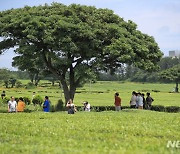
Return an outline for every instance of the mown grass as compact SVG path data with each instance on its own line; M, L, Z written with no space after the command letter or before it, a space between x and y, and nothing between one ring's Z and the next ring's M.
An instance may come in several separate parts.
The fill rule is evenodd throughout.
M74 115L69 115L65 112L47 113L40 112L26 113L15 113L10 114L6 113L0 113L0 145L1 153L74 153L139 153L155 153L159 154L174 153L180 153L180 148L167 148L166 146L168 141L176 141L180 140L180 113L163 113L151 111L129 110L124 110L120 112L92 112L88 113L82 112L78 112Z
M121 82L99 81L99 82L92 84L89 83L84 85L83 87L77 89L75 96L74 103L79 106L80 106L83 101L88 101L91 105L95 106L112 105L114 104L114 94L115 92L119 92L122 99L122 105L127 106L125 105L129 105L129 101L131 97L131 93L133 90L142 92L146 93L147 91L150 92L155 101L153 103L154 105L175 106L180 106L180 93L171 93L174 86L174 84L157 84L145 83ZM31 98L32 98L32 94L34 90L36 93L44 98L46 95L50 97L52 104L56 104L58 100L58 99L62 99L64 102L64 96L62 90L57 85L54 87L49 84L48 81L41 81L40 86L34 89L17 88L7 89L6 89L2 87L1 86L0 91L5 90L8 97L12 96L12 95L16 97L25 96ZM26 79L23 83L24 84L28 82ZM43 86L45 85L46 87Z

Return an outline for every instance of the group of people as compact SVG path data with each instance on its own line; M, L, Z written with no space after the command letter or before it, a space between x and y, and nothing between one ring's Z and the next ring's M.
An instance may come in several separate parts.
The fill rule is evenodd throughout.
M150 111L152 103L155 100L150 96L150 92L146 93L147 97L145 99L145 95L142 93L133 91L132 94L132 96L130 100L130 108L145 109L149 109ZM22 97L19 98L17 103L16 101L14 97L15 96L11 96L11 98L8 102L8 112L23 112L26 106ZM67 110L69 115L70 114L74 114L77 110L72 100L73 99L69 99L69 100L66 104ZM116 112L121 110L121 99L118 92L116 92L115 95L115 100L114 102ZM49 112L50 110L50 102L48 96L45 96L45 99L43 105L43 111L45 112ZM83 105L83 110L86 111L90 112L90 103L89 103L86 101L82 103ZM2 100L6 95L4 90L2 94L1 95ZM35 95L33 92L33 96Z
M132 93L132 96L130 102L130 107L132 108L145 109L149 109L150 111L152 104L152 103L154 100L150 95L149 91L148 93L147 91L146 96L147 96L146 99L144 93L139 93L141 92L136 93L134 90Z
M74 114L77 110L74 103L73 103L72 99L68 99L70 100L67 102L66 106L68 110L68 114ZM86 101L82 103L83 105L83 110L89 112L90 112L90 103Z
M150 95L149 91L148 93L145 94L147 95L146 99L144 93L137 92L133 91L132 94L132 96L130 102L130 108L145 109L149 109L150 111L152 103L154 100ZM115 99L114 103L115 105L115 109L116 111L120 111L121 109L121 98L119 97L119 93L115 93Z
M25 104L22 97L20 97L17 103L14 97L15 96L11 96L11 98L8 102L8 112L23 112L25 108Z
M18 101L16 101L14 96L11 96L11 98L8 102L8 112L12 113L13 112L24 112L25 106L26 106L24 101L22 97L19 98ZM43 111L45 112L49 112L50 110L50 102L48 96L45 96L45 99L43 105Z

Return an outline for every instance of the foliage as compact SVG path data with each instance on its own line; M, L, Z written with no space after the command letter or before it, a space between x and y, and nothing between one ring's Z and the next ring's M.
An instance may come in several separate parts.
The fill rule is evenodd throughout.
M18 80L16 83L15 87L18 88L24 87L23 86L22 82Z
M41 106L43 102L43 98L39 95L35 95L35 96L32 101L33 104L36 105L40 105Z
M60 100L59 98L58 102L55 107L55 111L63 111L64 109L64 103L61 98Z
M23 99L26 105L30 105L31 103L31 99L28 97L23 97ZM35 102L35 104L36 104L36 103Z
M43 62L42 66L46 66L61 82L64 92L66 102L70 98L74 99L75 92L77 87L93 77L98 70L111 70L113 73L117 68L121 67L123 63L133 64L137 67L147 70L153 70L157 68L157 63L163 55L153 37L144 34L137 30L137 25L131 21L126 22L120 17L115 14L112 10L104 9L99 9L89 6L83 6L74 4L67 6L62 4L52 3L54 4L35 7L26 7L18 9L13 9L1 12L0 13L0 35L3 39L0 43L0 52L15 46L18 48L15 51L27 59L26 55L30 55L29 58L36 57L33 61L37 62L42 56Z
M17 80L14 78L10 78L9 81L10 85L11 83L11 87L12 89L15 85Z
M175 93L176 92L178 92L178 84L180 81L180 64L178 65L176 65L171 68L168 69L163 71L160 73L160 77L163 79L172 81L176 83Z
M42 73L44 69L43 63L42 61L42 57L37 58L35 55L31 54L28 54L26 51L26 54L14 57L13 60L13 61L12 65L16 67L18 67L19 70L28 72L30 78L32 83L37 86L39 82L42 78ZM24 51L20 51L20 48L18 51L19 54L23 52ZM21 49L23 50L25 49Z
M4 97L4 99L1 99L1 103L6 104L7 104L10 99L9 97Z
M153 105L151 109L153 111L165 112L169 112L173 113L173 112L177 113L175 112L180 112L180 107L178 106L168 106L166 107L162 105ZM91 111L97 112L108 111L115 111L115 107L113 106L91 106ZM78 111L83 111L83 107L82 106L78 106L76 107ZM122 106L122 110L125 110L130 109L130 106Z
M35 86L32 82L28 82L26 85L26 89L34 89L35 87Z

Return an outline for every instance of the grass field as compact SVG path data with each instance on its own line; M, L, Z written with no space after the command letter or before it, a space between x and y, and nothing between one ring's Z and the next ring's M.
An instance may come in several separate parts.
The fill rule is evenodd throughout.
M180 153L180 148L167 148L168 141L180 141L180 113L172 113L158 112L146 110L130 110L126 109L119 112L112 111L106 112L78 112L74 115L68 115L67 112L58 112L44 113L41 111L34 111L30 113L1 113L2 112L7 112L7 105L0 103L0 149L0 153L6 154L32 153L36 154L47 153L88 153L92 154L101 153L113 153L118 154L125 153L129 154L134 153L141 154L164 154L169 153L176 154ZM94 84L87 84L83 87L77 89L74 102L75 104L80 106L83 101L87 100L93 105L113 105L115 92L120 92L120 96L122 99L122 105L128 105L132 90L143 92L149 91L155 100L153 105L180 106L180 93L170 93L174 85L172 84L147 84L124 82L98 82ZM33 90L35 92L43 97L47 95L50 97L52 104L56 104L58 99L64 99L62 92L57 86L53 87L48 85L47 81L43 81L40 86L34 89L16 88L12 88L8 89L0 88L0 91L5 90L8 97L12 95L16 97L25 96L31 98ZM24 84L29 81L23 81ZM34 107L32 104L30 107Z
M180 93L171 93L174 86L174 84L155 84L145 83L121 82L115 82L106 81L102 82L98 82L93 84L86 84L82 87L77 89L75 97L74 102L76 105L80 106L83 101L88 101L91 105L95 106L104 105L113 105L114 101L114 94L115 92L119 92L122 100L122 105L127 106L125 105L129 105L129 101L131 97L131 93L133 90L142 92L146 93L147 91L150 92L155 101L153 103L154 105L175 106L180 106ZM0 91L5 90L8 97L12 96L12 95L16 97L25 96L31 98L32 98L32 95L33 91L36 91L36 94L40 95L44 98L45 94L49 96L52 103L52 104L56 104L58 100L60 98L64 100L64 97L61 89L57 86L53 87L46 81L41 81L40 86L34 89L16 88L14 88L6 89L2 87L1 86ZM30 81L22 81L24 85L25 84ZM44 87L45 84L48 87Z
M99 112L101 113L93 112L88 113L82 112L78 112L74 115L69 115L65 112L47 113L40 112L26 113L15 113L10 114L6 113L0 113L0 153L52 153L113 153L117 154L126 153L135 153L139 154L150 153L157 154L180 153L180 148L167 148L167 141L180 141L180 113L164 113L151 111L129 110L124 110L120 112Z

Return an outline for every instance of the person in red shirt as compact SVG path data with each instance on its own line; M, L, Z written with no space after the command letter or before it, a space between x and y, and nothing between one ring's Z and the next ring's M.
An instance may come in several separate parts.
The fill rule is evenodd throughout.
M115 109L116 111L120 111L121 109L121 98L119 97L119 93L116 92L115 95L115 100L114 105L115 103Z

